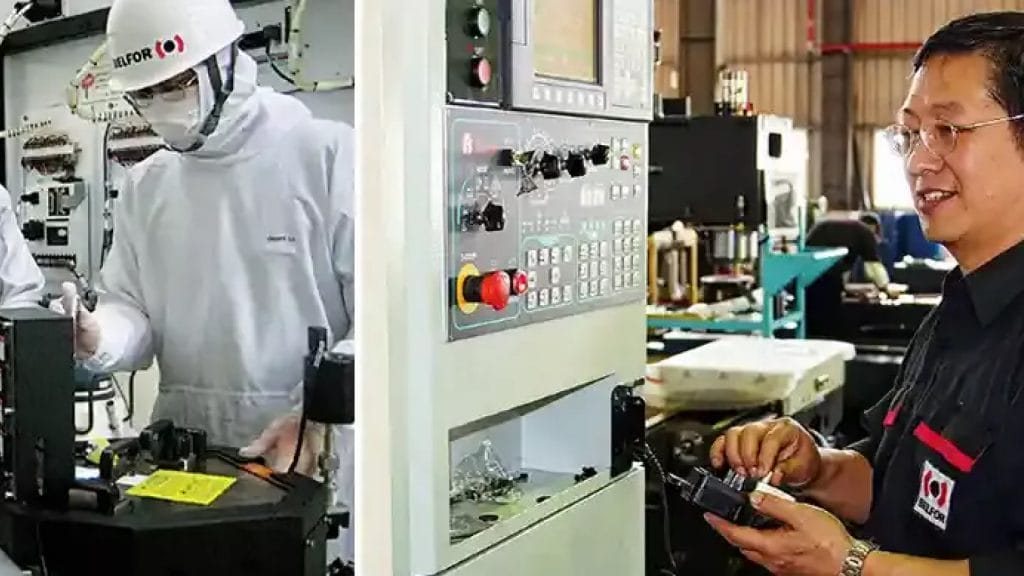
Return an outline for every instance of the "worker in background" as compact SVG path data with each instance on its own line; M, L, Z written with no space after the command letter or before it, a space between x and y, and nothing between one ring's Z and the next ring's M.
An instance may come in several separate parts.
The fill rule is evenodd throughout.
M298 446L303 366L309 326L327 326L333 341L343 344L352 339L354 251L353 132L347 125L316 119L298 99L257 86L257 63L237 47L244 27L227 0L114 0L107 25L108 52L114 62L110 86L121 92L168 146L131 169L116 204L114 243L98 284L99 302L94 314L75 304L74 286L66 286L64 311L77 310L76 351L87 367L100 372L144 369L156 358L161 376L153 417L207 430L212 443L244 447L243 456L262 456L278 471L287 468ZM341 500L352 507L352 433L346 429L339 440ZM303 438L298 470L311 474L322 438L314 425ZM341 554L351 560L351 529Z
M959 265L944 281L941 303L921 326L908 351L893 390L866 415L871 437L843 451L818 447L806 431L791 420L777 420L731 429L712 446L712 462L796 488L822 508L757 494L751 498L755 507L785 524L778 530L752 530L709 517L714 527L750 559L778 574L809 576L986 576L1024 574L1024 455L1019 447L1024 434L1024 362L1024 192L1024 12L974 14L947 24L931 36L917 52L909 94L887 136L903 158L915 205L927 239L943 244ZM865 540L854 539L839 519L861 526Z
M45 279L33 257L19 227L13 208L9 192L0 185L0 308L13 308L38 306L43 294Z
M843 295L849 274L858 262L862 265L866 276L880 289L885 290L889 284L889 277L880 257L880 245L882 238L881 221L875 213L864 213L857 219L836 218L819 221L809 232L806 239L806 246L821 248L845 248L849 251L843 259L809 286L805 292L805 311L808 337L827 337L841 322Z

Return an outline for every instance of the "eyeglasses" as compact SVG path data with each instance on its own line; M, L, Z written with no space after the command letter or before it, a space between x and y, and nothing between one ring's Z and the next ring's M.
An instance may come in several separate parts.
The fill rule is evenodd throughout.
M1024 114L1005 117L963 125L958 125L945 122L937 122L932 127L915 130L903 125L895 124L885 129L885 137L894 151L905 159L909 158L913 153L918 142L921 142L930 153L940 158L944 158L954 151L960 133L969 132L984 127L1002 123L1016 121L1024 118Z
M134 91L125 94L126 98L138 108L144 109L150 106L156 97L167 102L178 102L184 99L189 89L198 83L198 77L194 70L189 70L155 86Z

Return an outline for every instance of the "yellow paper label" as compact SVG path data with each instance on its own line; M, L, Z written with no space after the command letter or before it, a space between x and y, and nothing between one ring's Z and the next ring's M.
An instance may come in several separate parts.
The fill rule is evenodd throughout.
M127 491L126 495L159 499L175 502L208 506L236 482L236 478L167 470L158 470L141 483Z
M91 440L92 450L86 457L86 461L94 465L99 466L102 453L106 447L110 444L109 440L102 438L98 438Z

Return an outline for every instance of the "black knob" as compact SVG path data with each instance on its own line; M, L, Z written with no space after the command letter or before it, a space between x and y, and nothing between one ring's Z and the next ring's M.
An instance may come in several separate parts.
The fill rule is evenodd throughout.
M484 7L475 7L468 12L467 29L470 36L477 38L484 38L489 35L491 27L491 16L489 11Z
M500 231L504 229L506 222L504 209L502 205L489 202L483 209L480 214L480 219L483 223L485 230L490 231Z
M542 176L547 180L558 179L561 175L561 162L558 156L546 153L544 153L539 162L539 165Z
M610 154L611 150L609 146L602 144L598 144L593 147L590 152L590 159L593 164L598 165L606 165L610 160Z
M581 154L574 153L569 155L566 161L566 170L571 177L576 178L585 176L587 172L585 157Z
M34 193L23 194L21 197L21 201L34 205L39 205L40 201L40 196L38 192L32 192Z
M517 165L517 159L520 155L518 152L512 149L503 149L497 154L496 165L504 167L512 167Z
M22 234L26 240L33 241L42 239L45 235L45 227L43 221L31 220L24 223L22 229Z

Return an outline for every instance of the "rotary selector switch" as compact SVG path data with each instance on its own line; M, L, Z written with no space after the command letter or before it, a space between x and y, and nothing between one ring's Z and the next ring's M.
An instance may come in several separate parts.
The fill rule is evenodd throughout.
M566 170L571 177L578 178L585 176L587 174L586 159L583 154L577 153L570 153L567 158L565 164Z
M505 211L503 206L489 201L480 213L479 217L486 231L500 231L504 229L506 224Z
M500 203L491 198L479 202L465 213L465 221L468 226L473 227L482 226L487 232L503 231L506 225L506 215L504 206Z
M590 161L595 165L605 165L609 163L611 156L611 149L609 146L602 144L597 144L591 148L589 155Z

